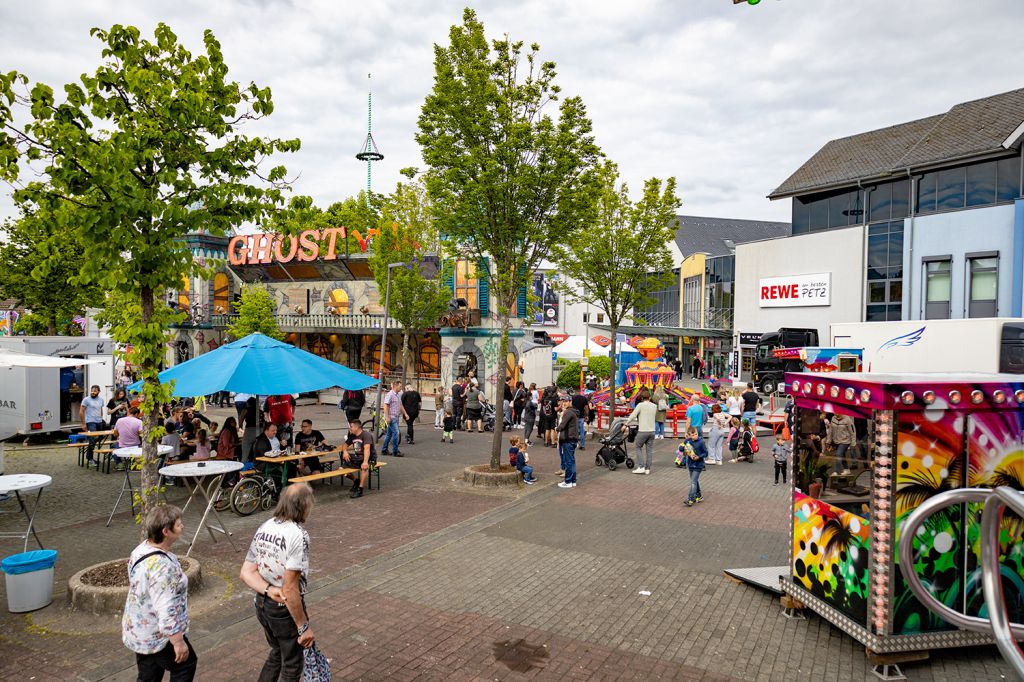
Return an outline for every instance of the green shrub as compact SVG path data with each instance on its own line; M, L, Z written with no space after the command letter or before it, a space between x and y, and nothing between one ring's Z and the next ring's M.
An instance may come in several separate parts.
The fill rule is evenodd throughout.
M580 361L575 361L566 365L560 372L556 380L556 386L563 389L578 389L580 381ZM611 363L609 358L604 356L596 356L590 358L587 372L595 374L600 380L607 379L610 375L610 369Z

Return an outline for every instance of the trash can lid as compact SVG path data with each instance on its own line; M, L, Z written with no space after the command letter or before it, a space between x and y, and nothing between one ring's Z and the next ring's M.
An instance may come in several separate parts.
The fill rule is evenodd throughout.
M48 569L54 566L57 556L57 550L36 550L9 556L0 561L0 568L5 574L14 575Z

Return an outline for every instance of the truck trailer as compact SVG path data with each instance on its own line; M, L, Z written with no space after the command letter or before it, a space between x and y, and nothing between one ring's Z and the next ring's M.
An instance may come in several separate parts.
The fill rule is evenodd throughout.
M114 380L113 340L102 337L35 336L0 337L0 348L43 356L92 360L98 362L72 367L16 367L0 368L0 432L6 436L18 434L29 435L80 428L79 408L82 398L88 394L90 385L99 385L104 403L112 396Z
M830 341L833 346L863 348L863 371L868 372L941 372L1024 373L1024 318L974 318L969 319L892 321L886 322L838 323L830 324Z

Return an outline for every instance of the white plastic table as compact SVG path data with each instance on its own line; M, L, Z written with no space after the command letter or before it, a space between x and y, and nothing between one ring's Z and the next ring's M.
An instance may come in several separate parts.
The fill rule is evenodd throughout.
M125 481L123 482L121 490L106 524L108 528L113 516L125 492L129 492L129 498L133 515L135 511L134 502L134 490L132 486L129 474L131 466L125 465ZM137 459L142 457L143 455L141 446L129 446L113 450L112 455L116 457L130 459ZM173 447L169 445L164 445L158 444L158 455L166 455L173 451Z
M196 530L185 556L189 556L202 528L206 528L214 542L216 542L215 530L226 535L233 549L237 549L232 540L231 533L227 530L214 507L216 501L221 493L221 482L226 474L241 470L243 466L242 462L227 460L209 460L205 461L181 463L163 467L159 471L161 477L182 477L191 488L189 497L182 509L183 514L199 492L207 502L202 518ZM216 516L219 527L208 524L207 519L211 511ZM202 478L212 478L208 485L203 484Z
M34 529L34 519L43 489L52 485L52 478L46 475L36 474L16 474L12 475L0 476L0 494L7 494L14 493L19 505L19 511L6 511L1 513L24 513L28 521L28 525L24 533L11 531L0 532L0 537L16 537L24 539L24 547L23 551L27 551L28 540L30 535L34 536L41 550L43 546ZM21 495L22 492L28 493L36 490L36 497L30 514Z

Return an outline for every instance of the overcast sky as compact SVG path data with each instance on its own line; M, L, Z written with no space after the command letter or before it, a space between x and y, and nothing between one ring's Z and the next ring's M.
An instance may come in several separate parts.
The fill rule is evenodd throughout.
M647 176L677 176L684 214L789 221L789 202L770 202L764 197L828 140L942 112L956 103L1024 87L1019 55L1024 3L1015 0L764 0L756 6L733 5L732 0L616 1L507 0L473 3L490 36L540 42L544 58L556 61L564 93L581 95L593 120L598 141L636 191ZM374 191L391 191L402 167L423 165L414 137L419 109L432 84L432 44L446 42L449 26L460 21L465 0L345 2L250 0L148 2L32 0L0 3L0 70L16 69L57 88L98 65L100 45L87 34L91 27L130 22L150 36L157 21L167 22L194 54L202 50L201 31L210 27L221 42L233 79L271 87L276 109L257 132L302 139L302 151L287 158L290 175L299 175L294 189L325 205L366 187L366 165L355 159L366 133L367 73L373 72L374 136L386 158L374 167ZM2 186L0 216L13 214L9 187Z

